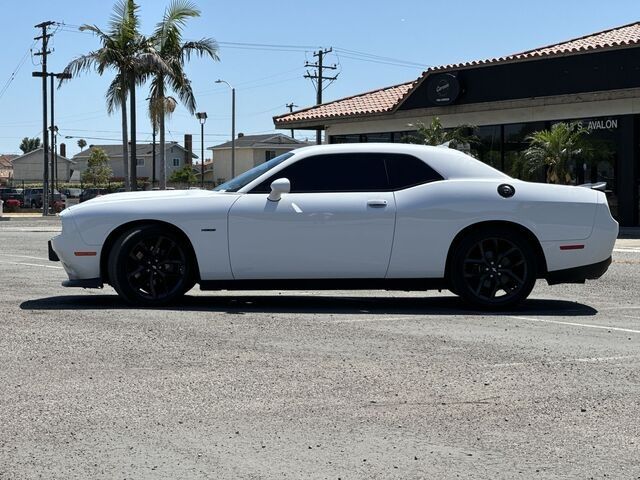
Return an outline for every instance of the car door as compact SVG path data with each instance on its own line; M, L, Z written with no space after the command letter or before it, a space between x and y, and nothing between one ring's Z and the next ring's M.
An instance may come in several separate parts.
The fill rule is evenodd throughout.
M369 278L385 278L392 247L395 219L395 200L389 186L383 159L378 154L352 154L329 154L306 157L276 173L236 201L229 212L229 243L230 257L234 279ZM267 199L271 182L278 178L288 178L291 184L291 191L276 202Z

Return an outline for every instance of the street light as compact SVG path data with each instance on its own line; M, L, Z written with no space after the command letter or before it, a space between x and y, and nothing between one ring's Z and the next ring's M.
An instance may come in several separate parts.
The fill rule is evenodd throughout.
M201 188L204 189L204 163L205 159L204 154L204 126L206 122L207 116L207 112L197 112L196 115L200 122L201 128Z
M232 150L231 171L231 178L235 178L235 88L231 86L228 82L224 80L219 79L214 82L217 83L223 83L227 85L231 89L232 93Z

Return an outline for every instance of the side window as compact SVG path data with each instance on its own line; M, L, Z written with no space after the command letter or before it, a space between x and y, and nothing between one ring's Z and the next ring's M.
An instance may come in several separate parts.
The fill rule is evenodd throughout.
M273 175L252 190L251 193L270 193L270 185L276 178L288 178L291 183L291 193L336 192L389 191L389 186L385 168L384 158L377 154L356 153L352 154L333 154L319 155L303 159L287 167Z
M385 156L385 161L390 184L392 190L399 190L422 184L440 180L444 178L423 161L410 155L398 154L389 154Z

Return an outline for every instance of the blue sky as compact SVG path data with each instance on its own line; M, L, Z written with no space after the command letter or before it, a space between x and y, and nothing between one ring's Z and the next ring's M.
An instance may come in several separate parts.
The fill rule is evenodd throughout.
M317 47L337 47L341 53L328 55L327 62L339 64L339 79L324 91L326 101L417 78L425 66L505 55L640 20L640 3L636 0L541 0L531 1L497 0L448 2L427 0L327 0L320 2L305 0L258 0L228 1L196 0L203 14L189 23L187 38L211 37L221 42L219 63L196 59L186 67L198 99L198 109L210 115L205 128L205 148L230 138L230 91L225 87L213 83L219 77L237 86L237 131L249 134L273 131L272 116L286 111L285 104L292 102L302 107L315 103L315 90L310 81L303 78L305 60L313 61L312 52ZM18 145L24 136L41 136L41 88L39 79L31 78L31 72L38 69L38 58L28 54L38 33L33 26L47 19L67 23L55 33L52 43L54 51L49 60L50 71L61 71L71 59L98 46L96 39L74 27L86 22L105 27L113 4L110 0L66 0L59 2L24 0L3 8L4 23L0 35L0 92L20 63L24 61L0 100L0 153L19 153ZM112 75L87 74L72 81L56 91L56 122L62 135L75 137L66 141L71 155L78 152L77 138L86 138L89 144L119 143L120 114L107 115L103 96ZM193 133L196 151L200 147L199 123L181 106L168 123L167 139L182 142L184 133ZM170 0L139 0L143 32L151 32ZM146 87L138 91L138 141L151 141L151 131L145 108ZM401 66L367 60L344 50L357 51L400 60ZM234 42L293 46L297 48L235 48ZM299 136L313 138L313 132L301 132Z

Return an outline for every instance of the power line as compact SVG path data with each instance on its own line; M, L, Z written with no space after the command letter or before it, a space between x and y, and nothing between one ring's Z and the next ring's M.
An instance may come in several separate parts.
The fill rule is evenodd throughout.
M410 68L416 70L424 70L430 67L426 66L410 65L409 64L389 62L371 59L353 56L342 53L341 57L357 61L386 65L406 68Z
M21 59L16 67L10 75L8 79L0 91L0 100L4 94L8 89L12 83L22 67L26 62L27 59L30 55L32 51L33 45L34 47L38 40L34 40L34 41L31 45L27 50L24 55Z
M401 60L396 58L389 57L377 55L359 51L336 47L335 51L354 57L362 58L364 61L383 62L388 62L393 64L402 65L413 66L423 68L427 68L433 66L417 62Z
M425 63L404 60L340 47L336 47L335 51L343 54L342 56L349 59L364 62L416 69L425 69L433 66ZM219 46L231 49L239 49L259 51L290 52L294 53L311 50L320 47L307 45L279 44L233 42L217 41ZM66 27L81 27L77 26L61 23L61 31L71 33L79 33L92 35L92 33L87 31L74 30Z
M265 76L243 82L240 82L234 86L236 86L236 90L245 90L249 89L263 87L261 86L271 85L271 83L258 85L246 88L237 88L246 85L250 85L254 83L273 78L290 73L301 70L305 67L296 67L296 68ZM227 88L216 88L194 92L195 94L200 95L206 95L225 92L227 91ZM299 78L298 76L293 78Z

